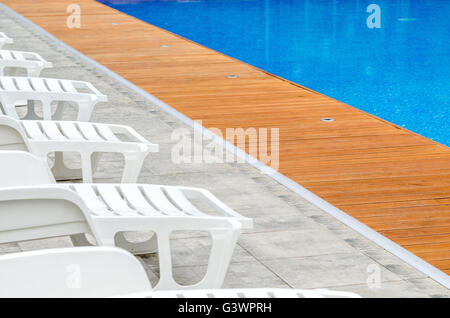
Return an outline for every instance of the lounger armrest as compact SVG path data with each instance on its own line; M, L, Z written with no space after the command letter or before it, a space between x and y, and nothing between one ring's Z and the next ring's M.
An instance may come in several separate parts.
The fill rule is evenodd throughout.
M94 87L94 85L89 82L80 82L87 86L95 95L97 95L99 101L101 101L106 102L108 99L106 95L102 94L99 90Z
M70 80L71 83L75 88L76 89L80 87L84 87L90 90L91 92L92 93L86 93L90 95L95 95L99 102L100 101L104 102L108 101L108 100L107 96L103 94L97 89L89 82L82 81Z
M49 62L44 59L40 54L33 52L21 52L23 56L27 59L28 58L33 58L38 61L42 62L42 63L45 67L49 68L53 66L52 62Z
M202 194L207 198L215 205L217 206L222 210L229 216L234 217L238 219L243 223L246 228L250 228L253 227L253 220L249 218L244 217L229 207L224 203L221 201L214 195L208 190L204 189L201 189Z
M0 33L0 38L3 38L5 41L5 43L10 44L12 44L14 42L13 39L8 37L5 33L1 32Z
M132 142L139 142L147 145L149 148L151 152L158 152L159 150L159 146L158 144L154 144L146 139L142 136L135 130L131 127L122 125L108 125L111 129L114 134L123 134L130 138Z
M188 191L192 191L200 193L206 198L207 198L212 205L219 209L224 217L229 217L234 218L240 222L244 228L253 228L253 219L245 217L240 214L232 209L220 200L213 194L208 190L202 188L188 187L179 187L179 189L183 189Z
M168 229L170 228L170 232L181 231L197 231L226 230L240 230L243 224L236 219L212 216L190 216L188 222L185 216L177 216L157 215L147 219L140 216L118 216L114 217L101 215L92 215L92 219L95 220L97 229L115 229L115 232L128 231L144 231L153 230L157 232L163 228Z

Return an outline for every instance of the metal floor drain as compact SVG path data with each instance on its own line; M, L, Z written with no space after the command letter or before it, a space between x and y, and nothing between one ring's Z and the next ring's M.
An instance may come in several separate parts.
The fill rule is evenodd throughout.
M225 77L229 78L238 78L238 75L232 74L230 74Z

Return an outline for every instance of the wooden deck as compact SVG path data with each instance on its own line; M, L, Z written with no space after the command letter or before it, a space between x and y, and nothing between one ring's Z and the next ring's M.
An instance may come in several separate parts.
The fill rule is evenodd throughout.
M82 28L70 30L66 27L67 7L74 0L2 0L5 4L42 27L66 43L142 88L193 119L201 119L206 127L217 127L223 129L227 127L280 127L280 167L279 171L331 203L450 275L450 149L444 146L344 104L277 77L145 23L91 0L76 0L82 10ZM322 117L333 117L337 121L329 123L320 122ZM239 78L226 78L227 74L238 74ZM160 47L165 43L170 47Z

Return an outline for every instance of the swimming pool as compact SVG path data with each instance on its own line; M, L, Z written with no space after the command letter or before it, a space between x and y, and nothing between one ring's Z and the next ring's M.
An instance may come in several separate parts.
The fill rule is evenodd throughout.
M335 0L178 0L99 0L103 3L128 14L282 77L356 107L439 142L450 146L450 14L450 0L405 0L397 1L357 0L353 1ZM380 8L381 28L368 28L367 19L374 11L367 12L367 7L374 2Z

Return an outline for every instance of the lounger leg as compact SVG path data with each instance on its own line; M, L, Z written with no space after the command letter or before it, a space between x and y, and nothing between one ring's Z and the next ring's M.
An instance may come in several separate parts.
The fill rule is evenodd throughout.
M14 105L11 108L11 106L7 104L3 104L3 108L5 112L6 115L11 117L17 120L19 120L20 119L16 109Z
M92 159L92 153L88 152L83 152L81 154L82 174L84 183L92 183L93 181Z
M56 110L53 117L54 117L54 120L62 120L64 112L66 108L66 103L62 101L58 101Z
M79 107L78 112L77 121L90 121L90 120L94 106L92 103L83 102L79 102L78 105Z
M172 261L170 245L170 232L164 230L157 232L158 251L160 274L160 279L155 288L155 290L159 289L164 290L179 289L179 285L175 281L173 277Z
M172 261L170 247L170 233L157 232L159 264L160 266L160 279L158 283L155 287L155 290L186 289L202 289L221 288L238 238L240 234L241 224L236 222L231 228L222 230L215 230L211 231L212 239L212 247L208 265L207 271L203 279L197 285L181 286L173 279Z
M122 179L122 183L136 183L140 173L146 156L144 154L138 153L140 154L134 153L125 153L124 155L125 161L125 165L123 174Z
M64 159L63 154L62 152L55 152L55 160L54 164L52 168L53 175L54 175L56 180L68 180L81 179L82 177L82 169L71 169L66 167L64 163Z
M156 235L154 235L149 239L145 241L141 242L131 242L127 240L123 232L118 232L115 239L116 241L116 246L120 247L127 250L133 254L136 255L149 254L157 252L158 248L157 239Z
M196 285L189 287L198 289L221 288L223 284L236 243L240 233L241 224L235 224L234 228L227 230L219 230L211 232L212 238L212 248L209 260L207 271L203 279Z
M236 243L241 232L239 224L239 226L227 231L215 231L211 233L212 237L212 247L207 270L205 276L196 288L221 288L231 260Z
M104 153L99 152L93 153L92 157L92 168L94 172L95 172L97 168L103 154Z
M3 109L4 110L6 115L18 120L20 119L17 113L17 109L16 111L15 106L13 103L12 105L2 101Z
M15 119L19 119L15 105L16 101L16 97L12 98L6 98L2 96L0 96L0 102L2 105L3 110L5 113L5 115L12 117Z
M42 100L42 109L43 115L42 119L45 120L52 120L51 102L52 101Z

